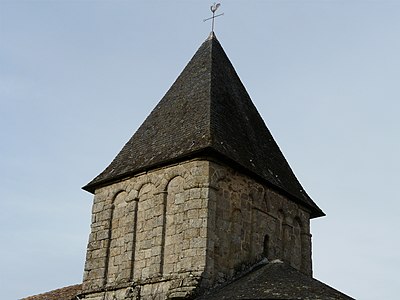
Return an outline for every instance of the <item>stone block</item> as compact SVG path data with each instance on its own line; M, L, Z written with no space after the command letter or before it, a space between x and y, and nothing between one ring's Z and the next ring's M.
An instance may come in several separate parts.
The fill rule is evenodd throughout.
M104 202L100 202L98 203L94 203L92 209L92 213L94 214L100 212L104 209Z
M205 208L200 209L196 210L198 211L198 217L201 218L207 218L208 216L208 210Z
M202 208L202 199L190 199L190 200L185 202L184 207L184 209L185 211L193 209L198 209Z
M111 210L105 210L103 211L102 211L96 214L96 220L97 222L107 220L108 222L111 218Z
M173 218L175 222L175 224L181 224L183 223L185 218L185 214L183 213L178 213L174 215Z
M134 269L136 270L140 270L146 266L146 264L145 260L135 260L134 264L132 265L134 265Z
M101 230L96 233L96 240L99 241L104 240L109 238L109 230Z
M148 278L150 275L150 268L148 267L144 267L143 269L142 267L141 274L141 278L144 279Z
M144 250L144 256L146 259L151 257L152 255L152 251L153 251L151 247L148 249Z
M193 257L197 255L197 253L195 248L191 248L184 250L183 253L185 257Z
M179 205L184 203L185 201L185 197L183 193L179 193L175 195L174 201L175 205Z
M109 252L109 255L113 257L121 254L121 247L113 247L115 248L111 248Z
M159 236L153 236L152 239L152 247L154 247L161 246L162 242L162 238L161 235L157 235Z
M201 188L193 188L189 190L191 191L190 192L189 195L190 199L196 199L201 198Z
M191 239L197 237L199 237L200 230L197 228L190 228L186 230L185 229L184 238L185 239Z
M200 248L206 248L207 242L206 238L196 237L198 238L195 238L191 239L190 243L190 247L191 249Z
M104 268L105 264L105 259L103 258L97 258L95 259L87 260L85 264L85 270L92 270L102 268Z
M187 213L187 218L190 219L197 219L199 216L199 209L190 209L192 210L188 210Z
M90 271L89 270L89 275L87 276L91 279L99 279L104 278L105 270L105 268L97 268L99 269L94 269Z
M206 224L206 220L202 219L197 219L198 218L194 219L190 219L189 222L189 226L192 228L199 228L204 227L204 224ZM197 233L199 234L198 231Z
M101 258L106 257L107 253L107 249L103 248L101 249L99 249L91 251L91 258Z

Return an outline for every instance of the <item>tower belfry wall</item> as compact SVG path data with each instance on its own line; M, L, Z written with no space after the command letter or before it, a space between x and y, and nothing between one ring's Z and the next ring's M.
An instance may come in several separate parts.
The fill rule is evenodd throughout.
M253 179L221 163L200 159L188 161L140 174L125 180L96 190L93 207L91 232L88 246L83 285L83 293L87 299L97 300L110 299L161 299L185 297L202 291L215 285L226 281L243 272L266 256L270 260L279 258L288 262L294 267L311 276L311 241L309 231L309 214L295 203Z
M295 268L308 275L312 275L310 220L309 212L286 197L262 183L230 167L220 163L210 162L211 186L216 187L210 192L209 205L210 209L209 220L212 228L208 237L213 246L213 251L209 256L213 258L214 270L214 280L223 281L245 270L250 266L265 258L269 260L279 259L287 262ZM210 210L214 206L215 210Z
M106 294L111 296L119 292L135 295L140 293L142 299L154 299L149 296L155 294L162 295L185 294L198 286L196 280L200 278L205 269L207 244L207 230L209 162L200 160L182 163L145 173L139 174L131 178L96 190L93 207L91 233L89 239L82 291L91 299L100 299ZM128 297L116 299L132 299Z

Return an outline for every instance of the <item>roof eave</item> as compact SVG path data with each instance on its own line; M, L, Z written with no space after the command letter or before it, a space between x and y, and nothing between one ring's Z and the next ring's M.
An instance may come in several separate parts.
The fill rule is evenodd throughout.
M203 155L208 152L210 148L204 148L202 149L193 151L177 157L167 160L148 165L134 169L128 172L123 173L107 179L98 181L93 180L86 185L82 187L82 189L93 194L95 194L96 189L115 183L125 180L134 176L141 173L146 172L166 166L171 165L182 162L182 161L195 158L199 158Z
M308 204L303 201L289 192L275 185L256 173L217 151L211 147L208 147L188 153L170 160L160 162L143 167L141 167L105 180L94 182L93 181L82 187L82 189L94 195L96 190L105 186L119 182L120 182L141 173L146 172L169 165L175 164L190 159L199 158L197 159L205 158L209 159L214 158L218 161L234 167L236 169L252 177L257 180L262 182L280 193L286 196L296 203L301 205L307 209L310 213L310 218L316 218L326 216L326 215L315 203L310 197L310 199L315 205L315 207Z

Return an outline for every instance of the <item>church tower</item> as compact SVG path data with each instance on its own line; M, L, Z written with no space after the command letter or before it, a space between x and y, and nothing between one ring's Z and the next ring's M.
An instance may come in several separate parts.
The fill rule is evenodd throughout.
M91 230L88 246L81 297L89 300L118 299L180 299L200 296L216 286L246 273L261 262L281 261L295 271L312 278L310 219L323 216L323 212L304 191L259 114L215 35L212 32L165 95L137 131L103 172L83 188L94 194Z

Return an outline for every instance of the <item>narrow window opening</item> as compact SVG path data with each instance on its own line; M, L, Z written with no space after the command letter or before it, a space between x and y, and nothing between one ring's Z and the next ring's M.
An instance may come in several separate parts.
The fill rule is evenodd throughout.
M267 235L269 234L265 235L264 240L264 246L263 253L264 257L269 259L269 248L270 250L269 242L270 238L269 240L269 235Z

